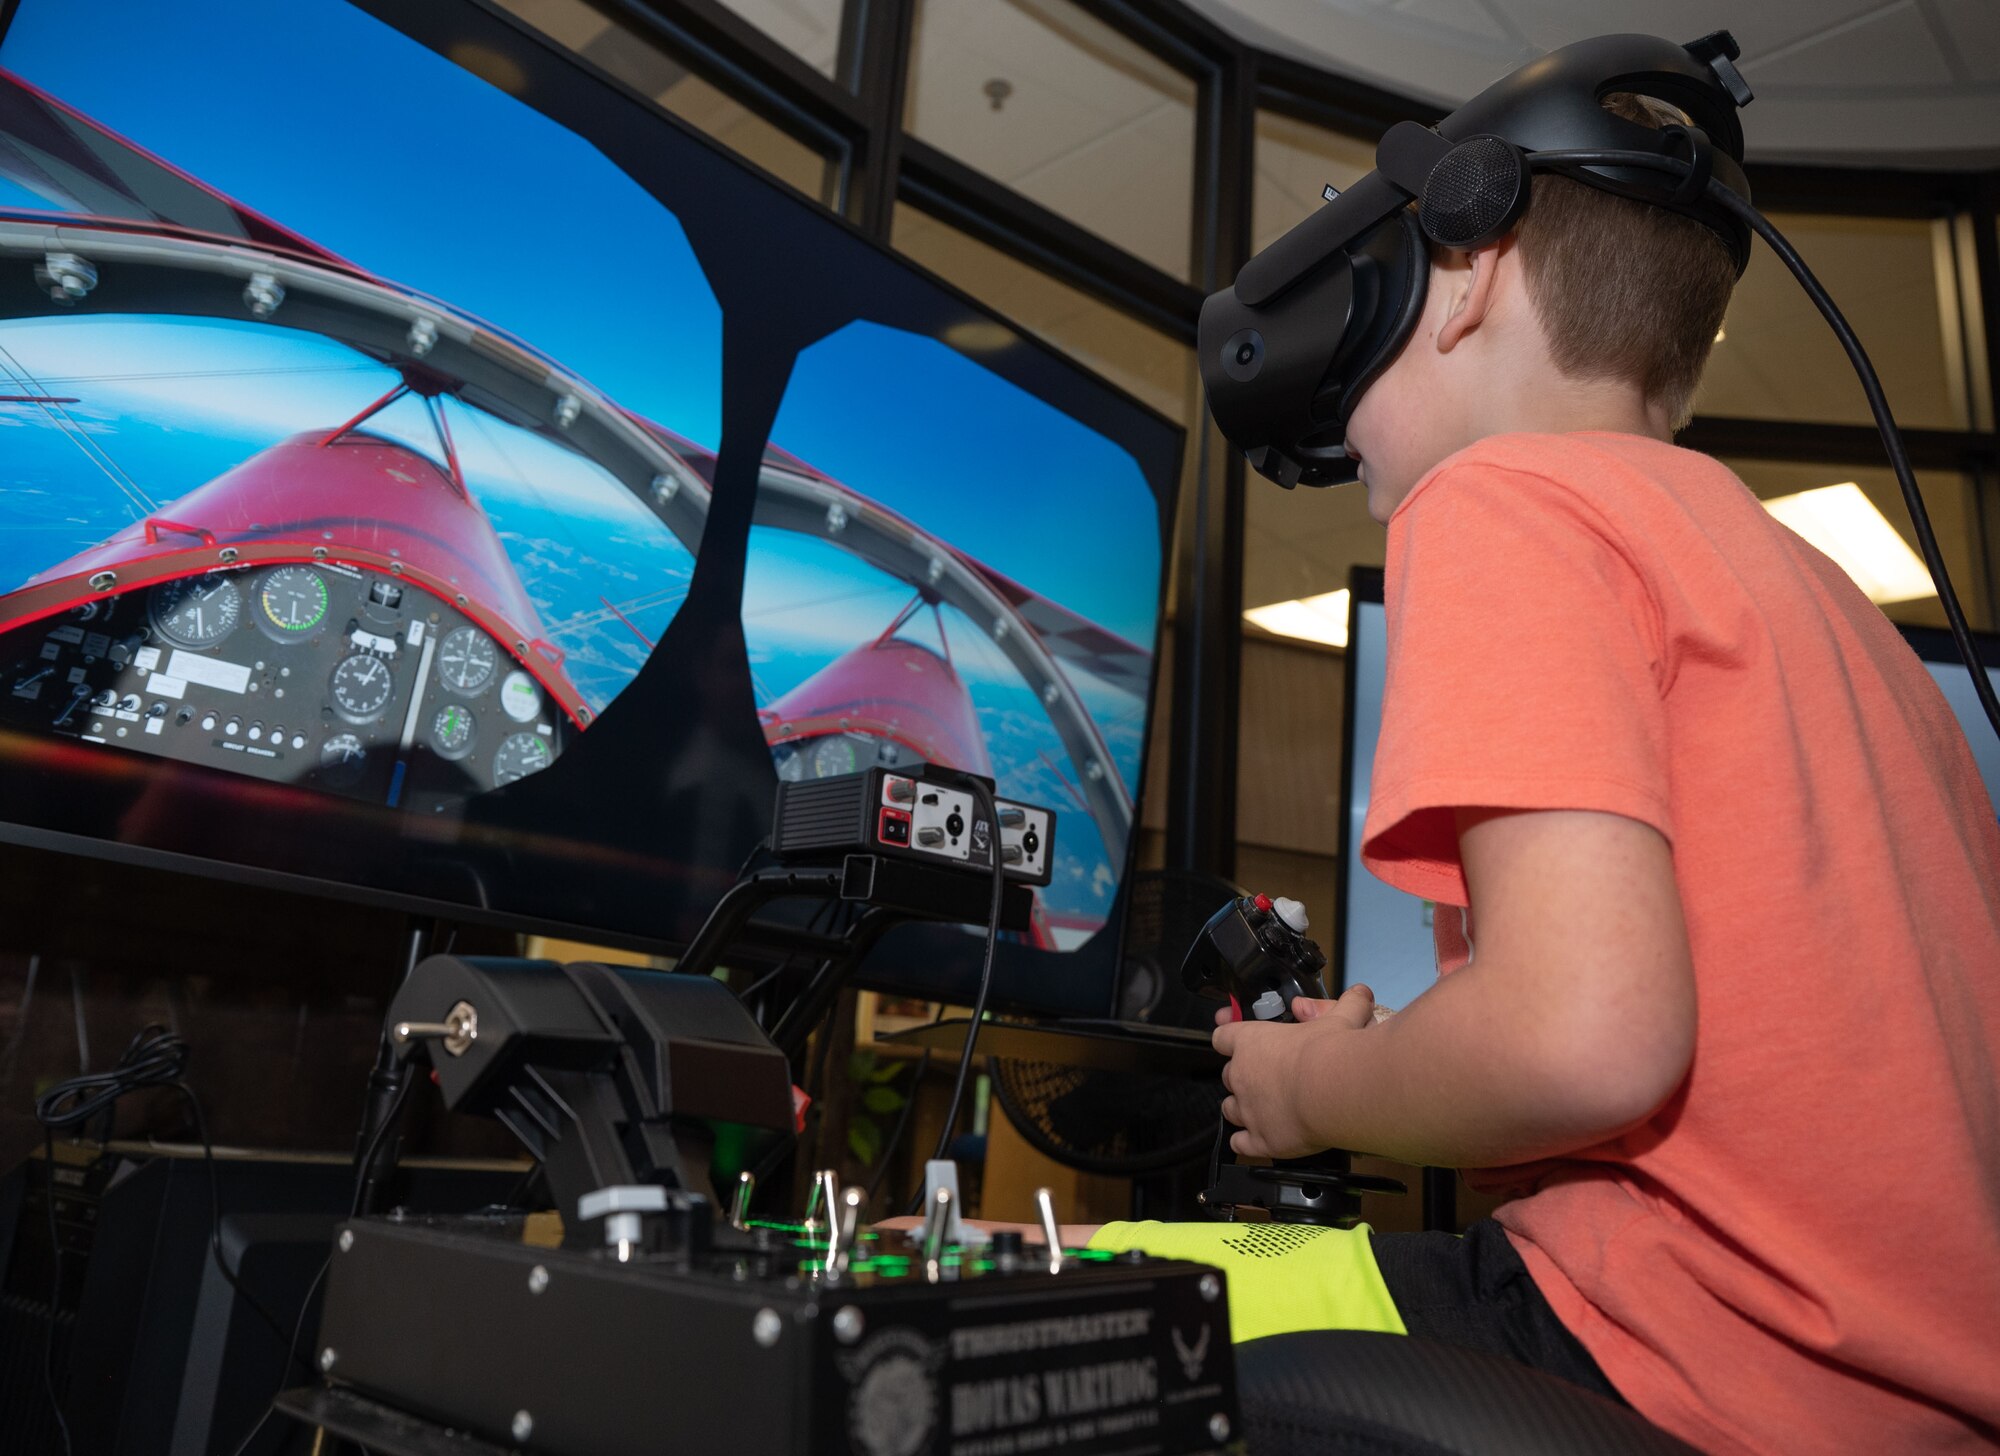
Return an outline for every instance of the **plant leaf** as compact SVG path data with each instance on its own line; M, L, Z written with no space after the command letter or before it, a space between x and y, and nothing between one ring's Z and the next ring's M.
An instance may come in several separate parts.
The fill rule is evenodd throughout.
M882 1152L882 1132L876 1123L864 1118L855 1118L848 1128L847 1143L850 1151L863 1165L872 1165Z

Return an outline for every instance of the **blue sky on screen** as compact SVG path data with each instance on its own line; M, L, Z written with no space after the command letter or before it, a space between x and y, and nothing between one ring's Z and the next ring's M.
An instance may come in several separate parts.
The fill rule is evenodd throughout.
M1147 650L1154 642L1160 570L1157 512L1137 463L1123 449L936 340L865 322L851 325L801 354L773 429L774 442L979 561ZM1107 911L1116 876L1098 830L1073 796L1078 772L1040 701L988 634L990 627L945 608L942 639L933 613L919 612L898 635L949 653L973 702L1001 793L1059 810L1054 880L1042 898L1052 911L1089 916ZM825 539L762 527L752 531L746 567L743 618L757 700L768 705L846 651L875 639L913 597L913 589ZM1144 701L1064 667L1102 732L1112 764L1136 795L1143 742Z
M389 281L433 295L525 339L629 408L712 448L719 444L721 313L673 215L588 143L452 63L340 0L285 0L278 13L267 0L94 0L88 8L89 43L79 41L75 0L24 0L0 51L0 63L83 113L238 201Z
M1146 649L1152 645L1161 567L1156 505L1136 461L1116 444L934 339L867 322L852 324L800 354L773 429L772 441L990 567Z
M326 430L350 418L397 383L395 373L341 344L309 333L247 322L148 317L80 316L0 322L0 393L39 392L78 400L59 417L39 406L0 404L0 594L117 532L143 513L97 460L109 462L158 510L260 451L303 430ZM615 602L646 638L657 641L685 596L693 556L624 486L595 464L551 442L452 401L446 407L464 472L584 697L600 710L636 675L648 655L643 640L604 607ZM407 397L372 417L365 428L441 461L437 439L422 404Z

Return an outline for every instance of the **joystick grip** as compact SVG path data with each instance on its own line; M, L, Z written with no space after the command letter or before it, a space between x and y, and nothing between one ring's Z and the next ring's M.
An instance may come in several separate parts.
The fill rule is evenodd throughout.
M1297 902L1260 896L1235 898L1212 915L1186 956L1182 970L1183 985L1192 993L1233 1000L1244 1018L1268 1021L1295 1021L1290 1004L1299 996L1325 1000L1327 995L1321 975L1327 961L1317 945L1302 933L1306 917Z

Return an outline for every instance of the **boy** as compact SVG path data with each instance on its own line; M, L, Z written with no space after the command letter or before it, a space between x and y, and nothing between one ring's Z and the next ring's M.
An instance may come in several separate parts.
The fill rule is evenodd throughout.
M1331 1145L1466 1170L1514 1199L1463 1238L1294 1230L1283 1256L1251 1258L1229 1225L1107 1224L1091 1242L1205 1259L1228 1268L1235 1338L1327 1325L1418 1332L1507 1353L1618 1398L1697 1447L1720 1453L1973 1450L2000 1436L2000 832L1954 718L1894 629L1836 567L1774 521L1726 467L1668 443L1683 422L1735 277L1723 243L1697 221L1541 174L1519 229L1488 248L1434 257L1423 321L1355 408L1348 432L1374 518L1386 524L1390 670L1362 858L1385 881L1436 901L1442 981L1398 1015L1373 1024L1368 990L1296 1008L1302 1024L1228 1023L1217 1029L1238 1153L1287 1157Z

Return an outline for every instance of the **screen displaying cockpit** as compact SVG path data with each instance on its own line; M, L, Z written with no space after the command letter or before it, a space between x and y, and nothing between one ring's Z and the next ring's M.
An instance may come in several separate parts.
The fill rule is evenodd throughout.
M213 0L195 7L103 0L83 45L61 0L20 0L0 39L0 833L77 850L108 844L226 873L315 881L341 891L648 945L683 942L765 829L776 781L850 770L889 752L975 769L1073 822L1024 955L1082 948L1109 922L1130 860L1179 431L727 157L529 26L472 0ZM1098 1010L1089 955L1063 973L1025 961L1014 1002Z

